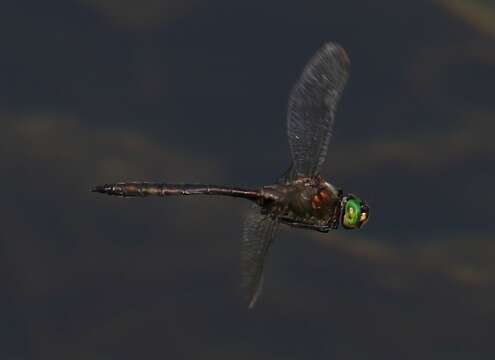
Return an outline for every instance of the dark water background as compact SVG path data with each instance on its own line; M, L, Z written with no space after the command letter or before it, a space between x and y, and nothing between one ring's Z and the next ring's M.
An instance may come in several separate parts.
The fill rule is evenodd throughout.
M0 359L44 359L230 359L493 359L495 318L494 159L495 8L489 1L256 1L143 0L3 1L0 7L0 167L2 194L0 205ZM242 220L249 204L230 199L123 199L98 196L87 191L94 184L123 180L158 180L172 182L200 182L259 186L277 179L289 162L285 125L287 93L307 60L325 41L337 41L347 49L352 63L352 75L338 111L336 128L323 173L331 182L368 200L372 210L370 223L361 231L324 234L283 229L274 244L266 274L264 294L255 310L247 310L238 286L238 255Z

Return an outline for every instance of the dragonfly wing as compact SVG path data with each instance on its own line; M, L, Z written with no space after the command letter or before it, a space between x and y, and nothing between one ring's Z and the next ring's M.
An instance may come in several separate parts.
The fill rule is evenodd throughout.
M295 171L293 162L291 163L288 169L279 177L278 182L280 184L285 184L289 182L295 178L294 171Z
M335 43L327 43L314 55L305 67L299 79L294 86L289 97L288 112L288 135L291 153L294 166L293 176L313 176L319 173L320 168L326 157L327 149L334 121L334 114L341 95L348 78L349 70L349 60L344 49Z
M263 275L264 261L274 237L278 224L277 219L269 215L260 214L260 207L254 207L246 218L241 247L241 274L242 286L247 292L249 304L249 308L253 307L261 293L263 282Z

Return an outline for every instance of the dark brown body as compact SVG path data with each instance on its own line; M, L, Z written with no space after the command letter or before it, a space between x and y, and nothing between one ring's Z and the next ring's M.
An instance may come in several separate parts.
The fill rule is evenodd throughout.
M219 195L244 198L256 202L261 208L262 213L272 215L282 222L292 226L310 228L324 232L338 227L340 210L340 195L334 187L319 177L312 178L300 178L290 182L266 186L258 190L252 190L232 187L209 185L183 184L166 184L142 182L132 182L109 184L95 187L92 191L112 195L130 197L160 196L187 195Z
M330 184L319 177L314 178L301 178L289 183L263 187L261 191L263 199L272 197L277 200L267 204L262 204L263 209L274 215L281 221L292 226L313 228L320 231L327 231L338 226L340 210L340 199L339 192Z

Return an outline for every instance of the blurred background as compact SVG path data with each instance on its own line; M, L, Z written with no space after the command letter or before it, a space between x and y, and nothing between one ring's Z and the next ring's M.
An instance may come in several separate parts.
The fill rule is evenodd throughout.
M495 5L489 0L346 1L106 0L3 1L1 5L0 167L3 192L0 207L0 358L8 360L39 359L285 359L493 359L495 318L494 159ZM120 199L87 192L91 185L126 180L235 184L254 187L272 183L289 165L285 118L288 92L308 59L326 41L336 41L345 47L352 62L351 77L338 110L336 128L322 174L337 186L364 197L371 205L371 220L362 231L322 234L282 227L269 256L263 295L254 310L248 310L238 281L238 255L243 217L250 205L240 200L217 198Z

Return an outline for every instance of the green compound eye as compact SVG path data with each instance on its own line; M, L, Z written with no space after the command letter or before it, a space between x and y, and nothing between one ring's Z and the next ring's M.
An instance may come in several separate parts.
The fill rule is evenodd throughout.
M345 208L345 212L343 218L343 226L347 228L352 229L357 227L361 211L360 201L359 201L355 199L349 199L346 203Z

